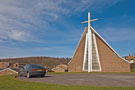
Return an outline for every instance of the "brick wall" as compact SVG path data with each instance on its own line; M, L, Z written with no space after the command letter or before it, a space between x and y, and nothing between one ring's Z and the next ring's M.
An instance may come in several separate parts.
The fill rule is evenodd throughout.
M130 64L125 61L115 54L102 40L97 36L96 37L98 47L99 55L101 64L102 72L130 72Z
M68 66L68 72L82 72L83 60L84 56L83 52L84 53L85 39L86 35L86 31L85 29L84 35L83 35L81 40L78 46L78 48L77 48L75 53L73 57Z

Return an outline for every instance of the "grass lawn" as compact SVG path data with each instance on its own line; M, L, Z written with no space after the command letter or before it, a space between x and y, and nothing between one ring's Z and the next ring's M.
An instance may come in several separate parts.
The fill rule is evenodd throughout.
M65 85L49 84L42 83L30 82L26 81L18 80L15 78L13 77L15 76L0 76L0 90L135 90L135 87L99 87L85 86L69 85Z

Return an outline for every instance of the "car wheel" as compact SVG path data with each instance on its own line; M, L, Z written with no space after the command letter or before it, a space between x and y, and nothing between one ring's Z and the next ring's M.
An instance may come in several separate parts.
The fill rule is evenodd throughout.
M27 78L30 78L30 73L28 71L27 76Z

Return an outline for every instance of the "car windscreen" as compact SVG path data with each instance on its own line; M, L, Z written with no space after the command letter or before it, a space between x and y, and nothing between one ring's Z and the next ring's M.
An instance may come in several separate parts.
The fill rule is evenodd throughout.
M30 65L31 68L45 68L43 66L39 65Z

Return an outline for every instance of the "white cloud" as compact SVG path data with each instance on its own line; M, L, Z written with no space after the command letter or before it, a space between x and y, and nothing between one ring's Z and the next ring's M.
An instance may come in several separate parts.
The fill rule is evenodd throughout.
M71 8L72 6L73 12L82 12L86 10L89 11L95 10L94 11L96 10L97 12L99 10L100 12L102 8L111 6L119 2L121 0L78 0L78 2L74 0L75 1L71 0L70 1L72 2L69 3L70 5Z
M67 22L66 24L64 23L65 27L67 23L68 29L70 26L70 30L72 28L73 32L69 31L68 33L66 32L62 32L59 30L55 30L57 29L48 23L52 22L51 23L56 21L60 19L60 17L66 16L70 16L73 14L78 14L78 12L82 12L86 10L91 10L91 8L94 10L100 9L107 6L111 6L116 3L120 1L121 0L0 0L0 49L0 54L4 57L10 57L14 56L14 57L18 56L35 55L33 54L38 55L38 53L42 53L43 55L48 54L49 51L51 56L53 50L54 55L59 54L58 52L60 52L60 55L65 54L65 56L69 49L69 48L60 46L60 48L55 48L57 47L52 48L50 45L49 49L47 48L35 48L41 45L46 45L49 43L53 43L53 45L67 43L68 43L69 40L71 43L75 41L73 39L77 39L81 36L80 35L78 30L73 30L74 28L69 25L73 23L71 23ZM44 40L45 40L44 36L46 36L50 34L54 37L53 41L50 36L49 40L51 39L52 41L48 41L47 44L44 44ZM36 43L36 45L32 43L30 44L26 43L16 44L17 43L13 40L17 41L30 42L30 41L35 42L38 42L38 44ZM25 44L29 47L26 49L20 47L26 47ZM48 34L47 30L53 30L49 32ZM30 45L33 45L33 48L30 48ZM66 21L62 19L62 23ZM11 42L15 44L15 45L11 45ZM60 37L56 39L55 37ZM63 51L59 51L59 50L63 50ZM71 53L71 49L69 52ZM62 52L67 51L64 53ZM67 40L67 42L64 41ZM76 33L75 35L73 34ZM19 47L21 48L16 48Z
M29 37L30 40L30 35L27 33L23 31L19 30L11 30L11 31L8 35L9 38L14 40L21 41L27 41Z
M59 0L56 2L48 0L28 0L11 0L0 0L1 4L0 2L0 38L1 40L10 39L21 41L24 41L24 38L22 38L23 35L21 34L25 33L25 35L26 36L28 32L31 33L31 37L32 35L34 30L38 31L40 34L39 27L43 27L41 26L44 22L44 27L47 26L48 28L47 22L53 20L57 19L59 17L59 13L65 13L65 9L59 6L59 4L63 1ZM26 37L25 37L25 41L27 41L30 39L26 40L28 38ZM15 31L13 30L17 30L17 32ZM24 29L23 30L23 31L20 30ZM17 36L18 38L18 39L16 38ZM34 37L36 37L35 35ZM16 34L17 33L19 34Z
M47 31L48 26L49 28L53 28L47 24L49 23L47 22L53 22L51 21L56 20L62 15L67 15L70 13L80 12L90 8L94 8L101 7L108 5L111 5L119 1L120 0L97 0L99 1L91 0L0 0L0 40L11 39L20 41L24 41L24 36L27 36L25 37L25 41L26 41L30 40L27 34L29 31L29 35L30 33L32 38L32 36L36 37L37 34L34 34L34 32L39 33L43 30L44 30L44 26L45 27ZM18 34L16 34L14 30L18 30L17 31ZM25 35L22 34L25 33ZM12 35L10 34L13 33ZM40 29L41 28L43 29ZM24 31L21 31L22 30ZM26 40L27 39L29 40Z

